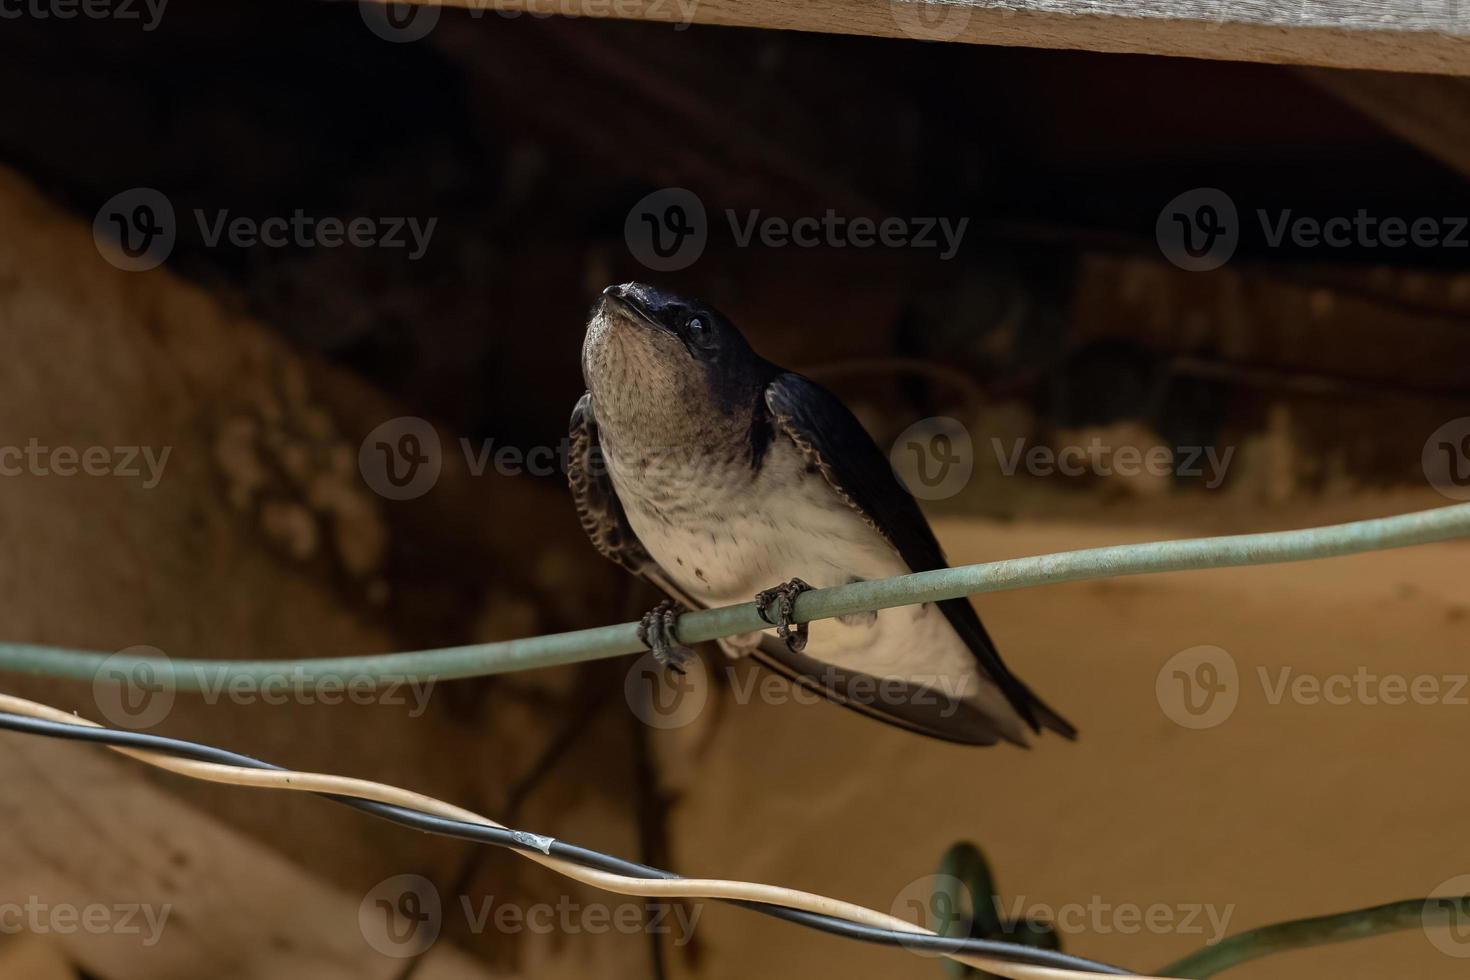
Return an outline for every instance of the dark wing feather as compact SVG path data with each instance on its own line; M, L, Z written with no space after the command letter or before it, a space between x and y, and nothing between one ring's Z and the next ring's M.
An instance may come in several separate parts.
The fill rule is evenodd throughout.
M872 676L844 670L792 651L778 638L766 635L750 656L763 666L839 705L849 708L869 717L912 732L941 740L970 745L991 745L1004 738L1009 739L982 710L967 702L957 702L891 679L884 679L884 697L875 700Z
M601 448L596 420L592 408L590 393L585 393L574 408L570 423L570 452L568 462L568 479L582 528L602 555L636 574L643 574L645 569L656 564L633 532L607 471Z
M766 391L766 402L777 430L789 437L826 478L832 489L893 545L909 568L916 572L948 567L945 556L920 508L892 471L891 464L846 406L830 392L800 375L785 373L773 380ZM983 672L998 685L1012 706L1035 730L1043 725L1070 738L1076 730L1042 702L1005 667L972 605L965 598L938 602L940 609L974 654Z

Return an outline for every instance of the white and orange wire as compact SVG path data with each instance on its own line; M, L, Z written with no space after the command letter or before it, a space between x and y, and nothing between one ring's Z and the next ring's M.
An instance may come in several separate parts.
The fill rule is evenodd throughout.
M612 873L533 851L517 850L518 854L574 880L609 892L640 897L735 900L775 905L848 920L870 927L923 935L936 933L900 918L845 901L786 887L724 879L644 879ZM111 750L156 767L199 780L245 787L343 795L394 805L453 820L504 829L504 825L479 814L410 790L353 777L288 770L262 770L191 760L159 752L108 745ZM941 955L992 974L1020 980L1080 980L1106 974L1016 962L979 955L956 952ZM48 705L0 693L0 711L60 723L97 728L106 727ZM1165 980L1157 977L1144 977L1140 980Z

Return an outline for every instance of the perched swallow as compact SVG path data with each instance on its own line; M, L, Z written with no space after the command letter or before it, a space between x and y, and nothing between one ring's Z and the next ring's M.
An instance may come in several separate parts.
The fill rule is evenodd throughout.
M829 391L758 356L728 319L707 305L631 282L607 288L591 313L581 356L587 389L572 414L570 481L583 527L601 553L657 586L671 598L644 617L641 634L661 661L676 669L688 653L672 639L679 606L700 608L755 601L778 635L766 631L719 641L728 654L745 655L836 702L912 731L964 744L1026 743L1026 731L1047 728L1071 739L1076 731L1005 668L971 604L963 599L899 607L797 627L788 620L800 591L946 567L945 557L918 505L893 473L888 460L847 408Z

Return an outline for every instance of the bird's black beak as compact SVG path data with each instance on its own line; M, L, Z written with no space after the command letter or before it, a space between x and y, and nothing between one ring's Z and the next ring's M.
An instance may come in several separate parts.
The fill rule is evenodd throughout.
M602 301L604 308L618 311L626 318L638 324L665 331L670 329L657 318L649 307L643 294L646 288L635 283L607 286L602 293Z

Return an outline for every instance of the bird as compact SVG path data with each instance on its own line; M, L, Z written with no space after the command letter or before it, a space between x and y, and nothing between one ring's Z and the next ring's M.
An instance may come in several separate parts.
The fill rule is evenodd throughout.
M790 622L796 597L806 590L947 567L945 556L926 518L872 438L837 396L804 376L781 368L757 354L729 318L706 303L633 282L606 287L590 311L580 357L586 390L571 413L567 476L582 527L600 553L668 596L641 619L638 635L662 665L679 672L692 654L673 635L680 611L754 601L771 629L719 640L724 653L753 660L838 704L915 733L966 745L1028 744L1028 735L1048 730L1073 740L1077 730L1008 670L970 601L964 598L904 606L801 625Z

